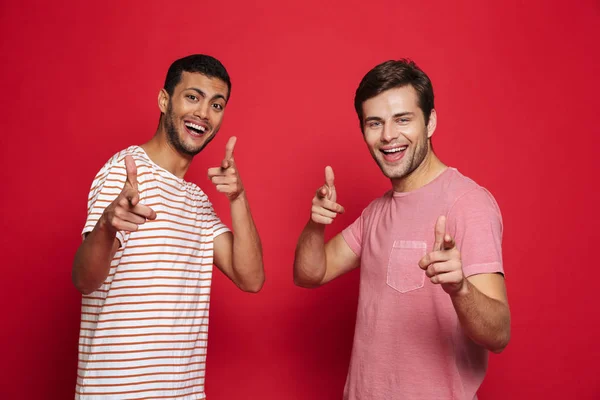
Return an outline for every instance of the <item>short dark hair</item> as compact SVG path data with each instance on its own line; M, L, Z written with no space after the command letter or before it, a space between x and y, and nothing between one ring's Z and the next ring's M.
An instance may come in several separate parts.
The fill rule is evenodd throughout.
M423 112L425 119L425 123L428 124L432 109L434 109L434 96L432 84L429 78L412 60L406 59L390 60L378 65L369 71L363 78L356 91L354 103L355 107L362 129L363 119L364 116L362 106L365 101L376 96L385 91L395 88L409 85L413 87L417 93L418 97L418 105Z
M200 54L194 54L174 61L169 68L164 84L164 88L171 97L175 88L180 81L183 72L200 73L210 78L218 78L227 84L228 89L227 98L230 98L231 88L231 81L226 69L219 60L211 56Z

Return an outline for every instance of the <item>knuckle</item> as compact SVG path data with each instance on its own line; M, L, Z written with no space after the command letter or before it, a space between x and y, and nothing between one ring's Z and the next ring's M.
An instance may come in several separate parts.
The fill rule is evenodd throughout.
M436 275L436 272L434 267L433 266L429 266L426 271L428 276L431 277Z
M114 209L112 213L114 219L115 218L121 218L123 214L123 209L119 206Z

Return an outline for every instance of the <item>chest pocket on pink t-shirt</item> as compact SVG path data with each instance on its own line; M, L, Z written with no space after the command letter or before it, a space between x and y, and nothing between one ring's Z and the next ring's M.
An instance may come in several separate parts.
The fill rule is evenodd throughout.
M420 268L418 264L421 258L425 256L426 252L426 242L422 241L408 241L396 240L390 253L387 271L387 285L402 293L404 293L424 287L425 271Z

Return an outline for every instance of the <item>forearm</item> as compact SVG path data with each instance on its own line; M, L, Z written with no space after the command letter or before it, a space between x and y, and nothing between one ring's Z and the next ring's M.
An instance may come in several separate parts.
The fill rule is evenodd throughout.
M108 275L110 268L110 264L117 248L116 232L109 229L101 218L94 229L87 236L78 249L75 256L72 269L72 280L76 288L83 294L88 294L99 288L105 280Z
M294 281L296 285L304 287L314 287L320 285L326 275L327 267L327 261L325 247L325 225L315 223L311 218L305 227L298 241L295 254L294 267Z
M502 351L508 343L510 338L510 312L507 304L487 296L477 289L475 286L465 279L465 287L458 293L451 296L453 304L464 332L475 342L491 351L498 353Z
M233 240L233 255L232 266L236 284L243 290L251 292L258 292L262 287L265 279L262 255L262 247L259 235L254 222L252 216L248 201L244 193L230 203L232 221L232 225L234 233Z

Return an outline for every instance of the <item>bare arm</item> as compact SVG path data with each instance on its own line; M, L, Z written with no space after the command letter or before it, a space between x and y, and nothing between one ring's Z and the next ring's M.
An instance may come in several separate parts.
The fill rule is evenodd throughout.
M436 223L435 232L436 238L433 251L420 260L419 265L434 284L440 284L444 290L449 294L462 327L466 334L475 342L491 351L499 353L507 346L510 338L510 315L503 276L499 274L481 274L465 278L462 267L461 256L452 237L445 233L446 217L440 217Z
M126 156L125 160L127 172L127 180L121 193L105 210L94 228L86 237L76 252L72 268L72 280L75 287L83 294L90 294L99 288L105 280L110 270L110 264L119 246L119 242L116 236L118 230L133 231L138 230L138 225L143 223L148 219L156 219L156 214L152 209L139 203L139 195L137 185L137 171L134 160L130 156Z
M207 175L215 185L218 191L226 194L230 202L233 233L224 233L215 238L214 245L214 262L217 267L242 290L255 293L262 288L265 278L262 255L262 245L253 219L248 201L233 156L236 138L232 136L226 146L226 155L220 167L210 168Z
M234 233L228 232L218 236L214 243L214 262L217 267L242 290L256 293L262 288L265 278L263 266L261 242L252 217L246 195L242 194L231 202L232 225Z
M314 288L322 285L358 267L360 261L358 256L353 252L340 233L325 244L324 241L324 226L319 226L311 220L304 229L299 239L296 250L294 265L294 283L298 286L309 288Z
M309 288L318 287L359 266L359 258L351 249L339 233L325 245L324 234L326 225L331 224L337 214L344 211L343 207L336 203L337 195L335 190L333 170L328 166L325 172L326 184L318 189L312 203L311 218L302 232L297 244L294 263L294 283L299 286Z
M119 247L119 242L115 236L115 232L108 229L101 219L92 231L87 235L85 239L79 247L76 253L72 269L72 281L76 288L83 294L89 294L99 288L105 280L108 275L110 268L110 263Z
M503 276L499 274L481 274L472 276L466 279L462 290L451 296L453 304L463 329L470 338L477 343L496 353L502 352L510 340L510 312L507 299L505 285Z

